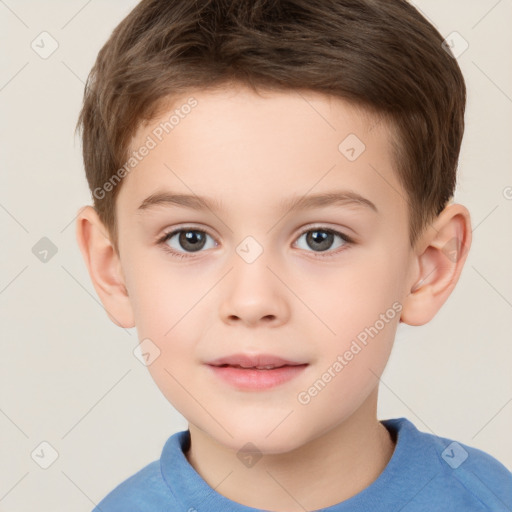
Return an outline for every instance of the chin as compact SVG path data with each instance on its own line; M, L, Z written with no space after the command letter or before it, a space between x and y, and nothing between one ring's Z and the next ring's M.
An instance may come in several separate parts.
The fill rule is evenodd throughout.
M299 429L291 428L285 428L284 423L289 420L287 419L279 426L281 420L275 421L273 418L270 422L253 422L253 424L233 423L226 425L226 429L234 436L232 437L223 430L215 428L213 433L208 432L216 441L229 448L237 452L245 447L249 450L253 449L264 454L283 454L294 450L300 447L310 439L305 428L302 424ZM253 444L257 449L252 448ZM251 446L247 445L251 442Z

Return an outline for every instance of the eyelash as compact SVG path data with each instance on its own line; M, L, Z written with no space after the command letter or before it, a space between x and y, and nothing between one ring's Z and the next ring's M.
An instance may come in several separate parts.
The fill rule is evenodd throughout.
M353 239L343 233L327 227L317 226L319 227L311 227L303 231L298 235L297 240L305 234L312 231L320 231L339 236L345 243L345 245L335 251L321 251L323 252L307 251L308 252L312 252L321 258L327 258L335 256L349 246L355 243ZM157 241L157 245L162 245L163 249L173 257L180 259L193 257L194 253L179 252L172 249L165 243L176 234L181 232L194 231L202 233L214 238L211 234L204 230L193 227L184 226L178 229L173 230L166 233ZM204 251L196 251L199 253Z

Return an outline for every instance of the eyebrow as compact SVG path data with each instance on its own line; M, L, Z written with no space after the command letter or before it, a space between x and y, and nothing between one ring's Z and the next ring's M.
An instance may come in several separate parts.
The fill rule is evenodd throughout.
M368 208L378 214L378 210L373 202L357 193L353 191L344 190L342 191L334 191L326 193L310 194L300 197L295 196L279 203L279 207L285 212L293 212L298 210L319 208L334 205L341 205ZM141 213L146 210L156 207L165 206L165 207L180 206L196 210L225 211L222 203L212 198L198 196L196 195L174 193L167 191L162 191L151 194L139 205L137 213Z

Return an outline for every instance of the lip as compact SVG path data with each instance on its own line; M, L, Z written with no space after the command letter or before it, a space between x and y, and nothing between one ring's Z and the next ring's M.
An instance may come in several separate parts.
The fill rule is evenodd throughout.
M295 366L305 364L304 362L298 362L282 358L281 357L269 354L250 354L238 353L219 358L208 362L207 364L215 366L229 365L230 366L242 366L248 368L252 368L266 366L272 366L277 367L286 365L289 366Z
M305 369L308 363L293 361L269 354L235 354L216 359L207 363L208 366L215 375L236 388L246 390L265 390L285 383L297 376Z

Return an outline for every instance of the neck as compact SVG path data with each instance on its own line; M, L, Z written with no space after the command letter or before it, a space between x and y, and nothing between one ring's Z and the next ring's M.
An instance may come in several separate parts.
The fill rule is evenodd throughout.
M300 512L325 508L349 499L366 488L378 478L391 458L395 444L388 431L376 418L377 389L361 407L345 421L292 451L278 454L265 454L254 466L246 467L240 463L236 452L217 442L205 432L190 424L191 445L189 451L185 454L189 462L208 485L227 498L246 506L272 511Z

